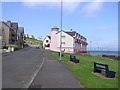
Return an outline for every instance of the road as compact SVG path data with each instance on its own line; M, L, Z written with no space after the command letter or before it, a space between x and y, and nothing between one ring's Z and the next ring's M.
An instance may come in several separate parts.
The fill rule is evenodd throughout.
M3 73L2 77L3 81L3 88L80 88L80 84L79 83L74 77L68 68L61 62L59 62L55 60L49 55L48 54L44 49L40 49L32 48L29 47L12 53L7 55L3 55L2 61L3 71L2 71Z
M38 70L43 60L44 55L43 51L35 48L27 48L20 50L12 53L12 54L5 56L4 55L2 59L2 63L3 71L2 69L3 75L2 74L3 81L3 88L27 88L30 83L30 81L31 81L33 77L36 72L36 70Z

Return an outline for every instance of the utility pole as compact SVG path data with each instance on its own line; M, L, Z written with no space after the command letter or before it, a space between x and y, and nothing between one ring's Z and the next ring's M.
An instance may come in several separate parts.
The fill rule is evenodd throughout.
M62 59L61 60L62 53L62 49L61 51L62 47L62 0L61 1L61 18L60 22L61 20L61 25L60 30L61 28L60 37L60 62Z

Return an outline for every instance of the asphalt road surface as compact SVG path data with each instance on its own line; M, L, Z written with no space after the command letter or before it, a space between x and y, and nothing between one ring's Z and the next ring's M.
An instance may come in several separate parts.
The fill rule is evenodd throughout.
M2 68L3 66L2 73L3 71L2 78L3 88L80 88L80 84L79 83L72 74L70 70L61 62L59 62L54 59L49 55L48 54L44 49L37 49L34 47L29 47L21 50L17 51L14 52L9 54L3 55L2 62Z

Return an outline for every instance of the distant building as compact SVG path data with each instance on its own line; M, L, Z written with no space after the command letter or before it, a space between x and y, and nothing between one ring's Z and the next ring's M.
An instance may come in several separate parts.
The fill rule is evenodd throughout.
M16 33L14 29L13 30L13 26L11 22L9 21L7 22L0 22L2 25L2 27L0 29L0 33L2 36L2 43L5 43L3 45L16 44Z
M5 32L3 27L2 26L2 22L0 26L2 27L0 27L0 31L1 43L0 42L1 46L5 46L6 42L5 41Z
M46 36L44 40L43 41L43 48L47 49L51 49L50 48L51 37L50 36Z
M29 35L29 38L34 38L34 36L33 35Z
M25 28L21 27L19 29L18 24L17 22L6 21L8 22L1 21L3 22L0 21L1 26L0 29L0 36L2 36L2 46L4 46L15 45L13 46L17 45L18 37L21 37L19 36L23 37L24 33L24 29Z
M29 38L29 35L27 34L24 36L27 38Z
M86 38L75 31L71 31L73 30L69 31L62 31L62 51L66 52L67 53L86 53L87 51L87 44L88 46L87 39ZM51 31L51 38L49 42L50 42L50 50L59 52L60 50L60 35L61 31L59 31L59 28L55 27L53 27ZM44 39L43 41L45 41Z
M40 37L36 38L38 40L42 41L42 38L38 38Z
M17 41L20 37L21 38L24 40L25 35L24 34L24 27L19 27L18 31L17 32Z
M14 36L15 34L14 40L15 38L15 45L17 45L17 31L19 30L18 25L18 23L16 22L7 21L9 22L6 22L12 25L8 26L12 28L12 31L13 29L15 33Z

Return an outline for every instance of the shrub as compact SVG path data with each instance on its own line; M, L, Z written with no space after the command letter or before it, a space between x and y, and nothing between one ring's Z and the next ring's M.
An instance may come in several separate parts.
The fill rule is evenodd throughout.
M14 51L19 50L21 48L17 47L14 47Z
M19 47L23 47L22 46L24 43L23 39L20 37L17 42L17 44Z
M8 46L3 46L2 49L8 49Z

